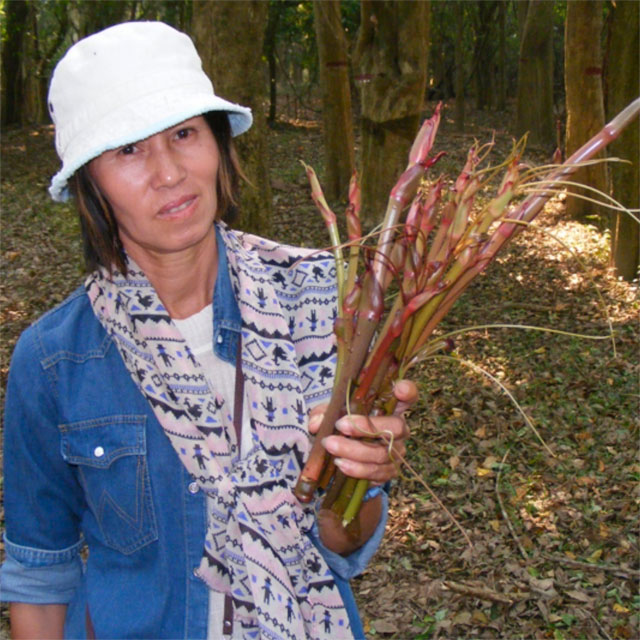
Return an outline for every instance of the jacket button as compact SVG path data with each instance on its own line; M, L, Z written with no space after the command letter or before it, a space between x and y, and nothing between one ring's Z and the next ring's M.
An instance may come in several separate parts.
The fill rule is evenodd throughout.
M188 486L188 491L192 494L194 494L198 493L199 489L197 482L193 481L195 482L191 482Z
M105 452L103 447L101 446L99 446L95 448L93 453L96 458L99 458L103 456Z

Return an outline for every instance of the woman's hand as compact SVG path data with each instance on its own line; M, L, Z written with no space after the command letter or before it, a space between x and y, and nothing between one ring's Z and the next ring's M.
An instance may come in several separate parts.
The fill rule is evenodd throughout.
M398 475L398 467L393 460L405 454L405 441L409 433L403 414L418 398L417 386L409 380L401 380L394 386L394 394L398 401L393 415L372 417L351 415L342 418L335 424L342 435L332 435L325 438L323 444L328 452L333 455L335 464L348 476L368 479L374 484L381 484ZM321 508L317 514L320 537L326 547L338 554L348 555L364 544L371 536L377 527L382 511L382 502L379 495L362 504L357 517L345 528L342 524L342 518L330 509ZM312 411L309 428L311 433L316 432L322 420L324 407L318 407ZM391 455L389 445L393 443ZM371 439L377 434L377 439Z
M405 441L410 433L402 414L419 398L416 385L408 380L401 380L394 386L394 394L398 401L393 415L372 417L358 415L344 416L335 425L342 435L331 435L324 439L323 444L328 452L334 456L336 465L348 476L367 479L376 484L382 484L396 476L398 472L394 459L405 454ZM312 434L316 432L321 423L324 406L314 408L311 414L309 428ZM392 440L393 445L390 457L389 444ZM379 434L375 441L371 441L372 435ZM363 437L370 440L362 441Z

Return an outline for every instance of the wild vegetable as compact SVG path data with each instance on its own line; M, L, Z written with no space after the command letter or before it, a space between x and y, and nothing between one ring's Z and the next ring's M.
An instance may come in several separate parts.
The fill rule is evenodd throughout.
M360 194L356 176L352 179L346 213L347 243L340 243L336 214L329 208L314 170L305 165L314 200L328 227L335 257L339 295L338 317L334 329L337 338L338 360L333 392L308 460L295 489L299 501L309 502L319 487L325 492L322 509L332 511L347 531L358 511L368 483L346 477L333 463L320 441L333 432L336 420L348 413L370 415L391 413L396 405L392 392L394 382L406 376L412 365L439 351L452 349L450 338L433 336L437 326L473 279L485 269L504 246L539 214L547 201L579 167L608 145L640 113L640 98L632 103L562 164L532 169L521 164L526 138L517 141L506 160L495 166L484 166L494 142L470 147L465 165L450 188L442 175L434 178L430 172L442 154L430 156L441 117L441 106L424 122L411 149L407 167L392 189L381 229L363 237L360 222ZM498 185L489 200L477 197L502 175Z

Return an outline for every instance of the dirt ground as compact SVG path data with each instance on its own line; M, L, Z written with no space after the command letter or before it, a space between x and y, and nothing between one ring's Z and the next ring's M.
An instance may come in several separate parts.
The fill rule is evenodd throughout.
M409 417L412 434L406 467L393 489L386 538L367 570L353 584L369 638L554 638L639 638L638 508L640 468L638 457L638 285L618 281L608 268L608 238L596 227L564 219L564 196L555 197L537 223L547 231L525 230L470 288L442 323L442 330L470 329L458 337L449 358L429 360L412 372L422 395ZM2 137L2 253L0 291L0 381L4 389L11 350L20 331L69 292L82 280L81 248L75 220L67 208L49 203L46 192L49 177L57 168L50 129L5 130ZM322 177L321 134L316 113L305 119L280 119L269 134L274 210L273 237L294 244L319 247L328 244L323 224L314 208L300 159L315 166ZM434 148L448 152L439 169L455 177L474 138L485 141L496 135L496 159L509 147L508 114L470 113L466 134L456 134L446 114ZM537 436L504 393L479 368L501 383L532 420ZM522 328L474 328L498 323L516 325ZM523 326L545 327L566 333L540 332ZM531 153L531 160L544 161L543 155ZM578 338L570 333L605 339Z

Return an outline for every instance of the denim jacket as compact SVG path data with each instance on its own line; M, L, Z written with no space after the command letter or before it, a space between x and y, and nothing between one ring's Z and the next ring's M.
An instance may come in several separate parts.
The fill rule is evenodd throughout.
M6 530L4 535L6 558L0 573L0 594L3 601L68 604L64 637L86 638L85 617L89 613L97 638L207 638L208 587L193 573L201 558L206 525L205 497L183 467L149 406L132 381L115 346L94 315L83 286L24 332L16 346L10 370L5 410L4 473ZM230 282L224 246L218 234L219 258L218 275L214 295L214 342L217 355L233 363L241 320ZM364 635L348 580L362 571L380 543L386 519L386 494L384 516L369 543L347 558L332 553L319 542L316 528L308 533L327 561L341 592L356 638Z

